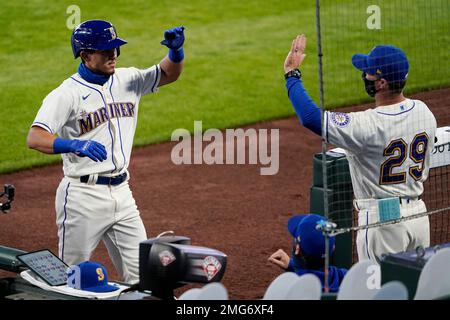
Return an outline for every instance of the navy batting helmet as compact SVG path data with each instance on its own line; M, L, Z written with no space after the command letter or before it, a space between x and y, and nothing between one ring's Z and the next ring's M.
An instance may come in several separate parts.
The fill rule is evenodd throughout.
M93 50L108 50L117 48L117 55L120 55L120 46L128 43L125 40L118 38L115 27L109 22L102 20L90 20L82 23L75 28L72 34L71 41L73 53L76 59L80 55L80 51L84 49Z

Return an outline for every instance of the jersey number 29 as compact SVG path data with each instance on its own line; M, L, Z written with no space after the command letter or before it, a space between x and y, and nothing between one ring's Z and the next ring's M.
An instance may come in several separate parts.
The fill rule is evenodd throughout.
M407 172L392 173L393 169L402 165L408 155L408 145L402 138L391 141L389 145L384 149L383 156L391 156L381 165L380 180L380 185L404 183L406 180ZM416 135L409 146L409 156L416 165L409 168L409 174L413 179L417 181L421 179L424 167L424 162L429 138L425 131Z

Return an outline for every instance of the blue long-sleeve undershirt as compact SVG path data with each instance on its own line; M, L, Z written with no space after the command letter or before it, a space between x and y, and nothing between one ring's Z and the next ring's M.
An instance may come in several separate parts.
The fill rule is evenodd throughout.
M304 88L301 80L294 77L291 77L286 80L286 89L287 89L289 98L299 118L302 125L318 135L321 135L321 113L319 108L309 96Z

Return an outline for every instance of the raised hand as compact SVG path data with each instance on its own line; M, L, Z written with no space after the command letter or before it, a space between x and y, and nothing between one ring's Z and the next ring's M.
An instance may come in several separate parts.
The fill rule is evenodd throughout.
M304 53L306 46L306 37L303 33L302 35L298 35L292 42L292 45L290 50L285 60L284 65L284 69L285 73L286 73L294 69L299 68L304 59L306 55Z
M183 26L179 26L181 27L176 27L165 31L164 33L164 37L165 39L161 41L161 44L166 46L170 49L176 50L180 49L183 45L185 40L184 31L185 27Z

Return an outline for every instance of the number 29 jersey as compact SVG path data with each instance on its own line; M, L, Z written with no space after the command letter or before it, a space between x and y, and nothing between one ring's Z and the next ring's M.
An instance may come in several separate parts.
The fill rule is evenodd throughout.
M354 192L356 199L378 199L396 196L412 198L419 197L423 192L423 183L428 178L431 152L434 146L437 123L434 116L425 103L419 100L406 99L400 103L375 108L359 112L344 113L336 112L324 112L323 138L328 142L346 150Z

